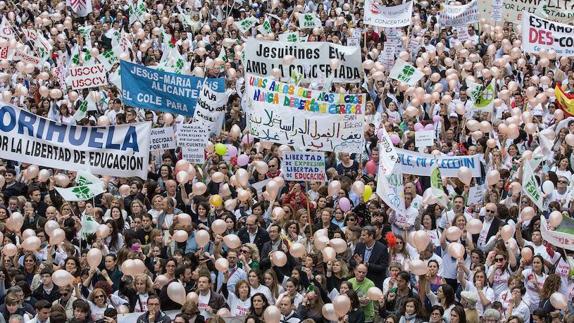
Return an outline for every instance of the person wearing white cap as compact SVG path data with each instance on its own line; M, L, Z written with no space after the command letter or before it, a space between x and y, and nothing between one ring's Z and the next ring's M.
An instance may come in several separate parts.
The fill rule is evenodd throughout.
M461 303L463 306L465 311L466 321L468 323L478 323L479 319L479 314L476 307L478 300L478 294L474 291L462 291L461 294Z

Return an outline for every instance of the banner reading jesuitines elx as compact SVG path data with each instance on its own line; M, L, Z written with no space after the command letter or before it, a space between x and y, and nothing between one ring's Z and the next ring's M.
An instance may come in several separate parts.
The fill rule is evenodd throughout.
M361 48L344 46L326 42L312 42L298 43L274 41L265 41L249 38L245 44L243 64L246 73L262 76L271 76L274 68L278 68L281 72L281 80L287 81L293 72L302 73L304 81L323 83L332 77L332 82L358 82L362 81L364 73L361 60ZM295 58L291 64L284 64L283 58L291 54ZM340 59L341 65L334 69L331 65L331 59Z
M384 6L376 1L378 0L366 0L364 8L364 23L370 25L388 28L409 26L411 22L413 6L413 0L396 6Z
M262 140L291 145L300 150L309 149L313 150L358 153L363 151L364 139L363 134L365 95L331 93L308 89L262 77L247 75L246 80L246 95L250 106L247 111L248 119L248 128L253 136Z
M194 113L194 110L204 82L207 80L214 91L219 92L224 92L224 80L220 78L216 79L208 79L192 76L161 71L150 68L122 60L120 64L121 68L122 100L124 104L140 108L144 108L192 117Z
M543 50L554 50L558 56L574 56L574 26L559 23L548 20L526 12L524 12L522 18L522 48L525 52L534 53L538 53Z
M4 105L0 107L0 157L7 159L48 167L78 171L83 170L88 170L93 174L123 177L131 177L136 176L146 180L148 167L149 151L149 135L151 128L151 122L125 125L102 127L86 127L62 124L36 115L16 107Z

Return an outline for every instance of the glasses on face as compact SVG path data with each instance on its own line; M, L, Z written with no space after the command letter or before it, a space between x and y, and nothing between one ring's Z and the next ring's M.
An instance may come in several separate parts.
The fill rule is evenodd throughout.
M504 260L504 258L495 258L496 262L503 262Z
M497 212L493 210L488 210L487 208L486 212L489 213L495 214L493 213Z
M94 299L100 299L101 297L101 299L105 298L104 295L96 295L95 294Z
M354 218L348 218L348 221L356 221L356 219Z

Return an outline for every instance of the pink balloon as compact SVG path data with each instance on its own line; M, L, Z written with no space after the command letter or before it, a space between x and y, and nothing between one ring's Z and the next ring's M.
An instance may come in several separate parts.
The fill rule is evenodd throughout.
M462 235L463 232L458 227L454 226L451 226L445 230L444 233L449 241L458 241Z
M466 228L469 233L474 234L478 234L481 232L483 225L483 223L478 219L471 219L467 224Z
M212 223L211 227L212 231L217 234L223 234L227 229L227 225L224 220L218 219L217 219Z
M223 242L231 249L235 249L240 247L241 246L241 242L237 235L233 234L229 234L225 236L224 235Z
M90 268L97 268L101 262L103 256L101 250L97 248L93 248L88 251L87 256L87 261Z
M473 176L472 175L472 171L467 167L463 166L459 168L459 169L457 172L457 177L466 185L470 185Z
M339 208L344 212L346 212L350 210L351 208L351 202L347 199L349 198L344 197L339 200Z
M511 237L512 238L514 231L513 229L509 224L505 225L501 228L501 237L502 237L504 241L508 241Z
M173 235L173 238L176 242L181 243L186 242L188 239L188 233L184 230L176 230Z
M207 191L207 187L204 183L200 182L197 182L193 184L192 189L193 194L197 196L198 195L202 195Z
M162 274L163 275L158 275L155 280L155 282L159 287L160 289L164 287L169 281L169 280L166 276Z
M303 257L306 253L305 247L303 244L296 242L295 242L291 244L289 252L294 257L299 258Z
M498 183L500 179L500 173L497 171L499 170L492 170L488 172L487 177L487 184L490 186L498 184Z
M176 216L176 217L179 224L186 225L190 225L192 222L191 216L189 214L183 213L181 213Z
M534 217L536 212L535 212L534 208L527 206L529 207L524 207L521 212L521 217L523 221L527 221L533 218ZM520 183L514 182L518 184Z
M417 250L420 252L426 249L430 242L431 241L429 236L427 232L423 230L419 230L415 232L414 232L412 241Z
M186 294L185 289L182 283L178 281L175 281L170 283L167 287L167 294L170 299L175 302L182 305L185 303L186 299Z
M313 240L314 245L317 250L321 250L327 246L329 242L329 238L326 236L318 236L320 237L315 237L314 242Z
M35 236L31 236L33 237L28 237L27 239L23 241L21 245L24 250L28 251L32 251L34 252L39 250L41 244L41 240L37 237Z
M215 265L216 269L220 272L225 272L227 271L229 267L229 263L227 259L223 258L220 258L215 261Z
M425 261L419 260L420 259L410 260L410 271L414 273L414 274L418 276L425 275L428 271L428 266Z
M195 232L195 238L196 242L200 248L208 244L210 237L209 233L205 230L197 230L199 231Z
M365 164L365 168L368 174L373 176L376 175L378 167L376 163L372 160L370 160Z
M126 184L122 185L121 185L119 189L119 192L122 197L127 197L129 195L130 191L130 186Z
M549 216L548 223L555 228L556 228L561 224L563 217L561 212L557 211L552 211Z
M272 253L270 259L272 264L278 267L283 267L286 265L287 261L287 257L285 253L281 251L276 251Z
M31 229L27 229L22 232L22 239L25 240L29 237L35 237L36 235L35 231Z
M344 239L338 238L334 238L329 241L329 245L334 249L337 254L344 253L347 249L348 248L347 243Z
M237 165L241 167L246 166L249 162L250 159L248 155L242 154L238 156L237 161Z
M52 280L54 284L60 287L68 286L72 284L74 280L74 279L73 275L65 270L59 269L61 270L56 270L52 275Z
M350 299L347 295L343 294L335 297L334 301L333 299L333 304L335 312L339 317L343 317L347 314L351 307L351 303Z
M66 240L65 231L59 228L58 228L53 231L49 241L51 245L55 246L65 241Z
M336 252L334 248L328 246L323 248L322 247L321 251L323 258L323 260L327 262L330 261L334 261L336 257Z
M6 256L10 257L14 256L18 253L18 249L15 244L10 243L5 245L4 246L2 249L2 253Z
M263 314L265 322L274 323L279 322L281 318L281 313L278 307L273 305L269 305L265 310Z
M341 183L337 180L333 180L335 181L331 181L328 186L328 193L330 196L334 196L338 194L341 189Z
M337 313L336 313L334 309L334 305L332 303L328 303L328 304L323 305L322 312L323 317L330 321L338 321Z
M457 259L461 259L464 257L465 249L465 248L461 243L455 242L451 243L450 243L447 248L447 252L453 257Z

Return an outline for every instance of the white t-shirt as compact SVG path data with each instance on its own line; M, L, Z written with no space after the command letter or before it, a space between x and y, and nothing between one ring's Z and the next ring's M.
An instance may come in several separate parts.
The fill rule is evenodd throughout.
M560 276L561 280L561 284L559 292L565 295L568 295L569 289L569 280L570 264L562 258L558 252L555 252L553 259L552 258L551 263L556 264L555 273Z
M245 301L242 300L233 293L229 292L228 298L228 302L230 309L231 316L247 316L250 311L251 305L251 301L249 296Z
M524 300L522 300L520 304L514 308L511 314L514 316L518 316L518 317L522 318L524 323L530 323L530 310L528 306Z
M480 316L484 313L484 307L478 295L478 290L472 281L467 281L466 285L465 290L466 291L476 292L477 294L478 300L476 304L476 308ZM495 299L494 291L491 287L487 286L482 287L482 291L486 298L492 303Z
M273 297L272 296L270 289L266 286L262 284L261 284L256 288L255 288L251 286L250 291L250 296L252 296L257 293L262 293L267 299L269 303L269 304L274 305L275 303L275 301Z
M497 300L502 293L502 292L508 289L508 281L510 277L510 272L509 274L508 268L501 272L498 268L497 269L496 264L490 266L487 273L487 278L495 271L492 287Z
M201 295L203 294L199 293L198 298L198 309L203 317L207 319L207 318L211 318L211 314L207 312L207 308L209 307L209 302L211 294L211 291L207 291L209 292L205 295Z
M524 278L524 284L526 289L526 293L524 297L524 302L529 306L532 311L537 309L540 301L540 297L539 293L535 288L536 284L541 291L547 275L543 273L542 275L537 275L530 269L525 269L522 271L522 275Z

